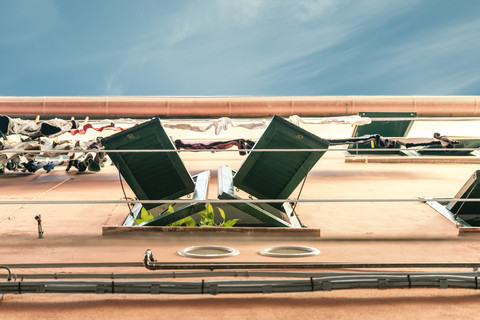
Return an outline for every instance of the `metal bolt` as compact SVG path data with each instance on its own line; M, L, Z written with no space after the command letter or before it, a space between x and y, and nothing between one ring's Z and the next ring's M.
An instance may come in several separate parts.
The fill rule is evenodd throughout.
M40 214L35 216L35 220L37 220L38 226L38 236L39 238L43 238L43 234L44 232L42 228L41 221L41 216Z

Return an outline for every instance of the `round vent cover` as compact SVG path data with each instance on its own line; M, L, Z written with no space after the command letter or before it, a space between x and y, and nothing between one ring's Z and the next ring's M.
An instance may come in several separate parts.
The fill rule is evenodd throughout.
M188 247L178 251L178 254L185 257L200 258L220 258L234 256L240 252L236 249L222 246L207 245L205 246L196 246Z
M270 247L259 251L259 255L260 254L264 256L277 257L292 257L292 258L318 255L320 252L318 249L310 247L304 246L273 246L275 247Z

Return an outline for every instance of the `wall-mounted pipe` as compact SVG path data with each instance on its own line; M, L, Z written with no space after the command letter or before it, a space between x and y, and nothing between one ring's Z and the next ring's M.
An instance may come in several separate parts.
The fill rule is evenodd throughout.
M270 116L274 114L284 116L296 115L305 116L332 116L357 114L362 111L393 112L417 112L418 116L480 116L480 96L289 96L281 97L274 97L0 97L0 114L8 115L27 116L43 115L52 116L77 116L88 115L92 117L114 118L119 117L148 117L152 116L171 117L217 117L222 116L235 117Z

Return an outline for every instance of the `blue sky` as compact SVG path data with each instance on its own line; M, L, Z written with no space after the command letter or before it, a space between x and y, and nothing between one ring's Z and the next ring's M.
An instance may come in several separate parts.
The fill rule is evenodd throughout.
M0 96L58 96L151 95L156 96L267 95L480 95L480 1L476 0L232 0L186 0L182 1L124 0L0 0Z

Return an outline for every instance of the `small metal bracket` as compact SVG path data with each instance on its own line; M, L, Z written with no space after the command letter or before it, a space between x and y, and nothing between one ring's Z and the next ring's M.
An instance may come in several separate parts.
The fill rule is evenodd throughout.
M442 289L447 289L448 287L448 280L446 279L440 279L439 282L439 288Z
M209 286L209 293L212 295L217 295L219 292L219 288L217 284L213 284Z
M270 285L265 285L263 286L262 287L263 293L265 294L272 293L272 286Z
M322 281L321 283L322 291L331 291L332 289L332 283L329 281Z
M388 279L379 279L378 282L378 289L386 289L388 287L387 280Z
M160 294L160 286L157 284L152 284L151 287L150 293L153 294Z
M35 220L37 220L38 226L38 236L39 238L43 238L44 230L43 232L42 224L41 215L39 214L35 216Z

